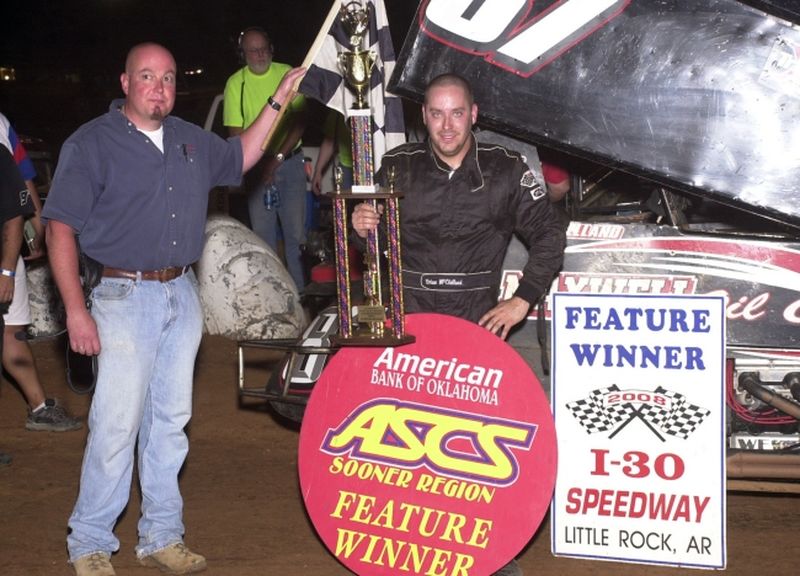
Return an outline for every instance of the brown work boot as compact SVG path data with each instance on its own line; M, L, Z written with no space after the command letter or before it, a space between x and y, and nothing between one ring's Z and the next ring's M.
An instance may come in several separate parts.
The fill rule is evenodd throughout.
M110 555L103 552L95 552L77 559L71 564L77 576L117 576L110 561Z
M181 542L177 542L148 556L139 558L139 562L144 566L159 568L163 572L176 575L187 574L203 571L207 567L205 558L198 554L191 552L185 544Z

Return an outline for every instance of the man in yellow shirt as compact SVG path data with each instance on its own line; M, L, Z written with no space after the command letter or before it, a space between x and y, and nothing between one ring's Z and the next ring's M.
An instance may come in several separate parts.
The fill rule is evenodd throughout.
M252 168L245 177L244 185L248 195L248 210L252 229L277 253L278 249L279 227L283 237L286 266L301 295L305 285L301 255L301 245L305 242L306 178L301 139L306 123L306 103L303 95L297 95L289 104L270 142L262 161ZM239 36L239 51L245 65L230 76L225 87L223 120L231 135L236 135L249 126L272 95L285 74L291 69L289 65L273 61L273 46L265 30L254 27L245 29Z

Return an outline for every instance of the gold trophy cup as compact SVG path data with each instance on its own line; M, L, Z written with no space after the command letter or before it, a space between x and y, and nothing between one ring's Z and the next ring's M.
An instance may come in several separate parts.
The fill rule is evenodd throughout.
M366 95L370 80L372 69L375 63L375 52L362 50L354 52L341 52L338 57L338 62L347 83L353 90L356 96L355 109L365 109L369 107L366 101Z

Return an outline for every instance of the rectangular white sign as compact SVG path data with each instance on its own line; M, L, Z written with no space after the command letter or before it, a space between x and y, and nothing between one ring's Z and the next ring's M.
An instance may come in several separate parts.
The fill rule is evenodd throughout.
M558 472L552 507L552 551L556 555L608 560L722 569L726 563L725 374L725 327L724 300L720 297L554 293L552 300L552 401L558 439Z

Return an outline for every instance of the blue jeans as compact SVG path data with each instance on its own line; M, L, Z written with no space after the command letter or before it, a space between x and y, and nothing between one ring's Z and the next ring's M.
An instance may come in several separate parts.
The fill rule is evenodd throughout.
M298 153L288 159L276 169L274 182L277 186L280 199L278 207L271 210L265 208L264 197L267 187L262 184L248 192L248 206L251 228L261 238L277 253L278 245L278 225L283 235L286 266L299 291L303 291L305 285L302 261L301 246L305 241L305 228L306 178L303 153Z
M113 527L129 501L135 445L138 437L138 467L142 496L142 510L138 526L139 540L136 550L138 556L143 557L182 540L184 531L182 516L183 503L178 484L178 475L188 451L188 440L184 430L191 417L194 363L202 334L203 318L194 275L191 271L168 283L104 277L92 294L92 315L97 325L101 346L98 362L98 377L88 419L89 434L82 467L79 496L69 522L68 548L71 561L95 552L113 553L119 549L119 540L113 535Z

